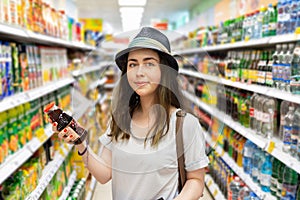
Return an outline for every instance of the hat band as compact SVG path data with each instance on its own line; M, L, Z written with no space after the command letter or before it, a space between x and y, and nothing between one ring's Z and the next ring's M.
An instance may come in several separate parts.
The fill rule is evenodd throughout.
M153 39L146 37L140 37L133 39L129 45L129 48L135 47L139 47L152 48L158 49L164 52L169 54L170 53L166 47L164 45L157 41Z

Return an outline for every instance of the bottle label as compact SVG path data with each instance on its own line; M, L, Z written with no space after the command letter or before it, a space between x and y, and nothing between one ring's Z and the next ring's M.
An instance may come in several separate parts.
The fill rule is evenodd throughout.
M265 174L261 173L260 176L260 184L263 186L270 187L271 185L271 175L269 174Z
M258 177L258 173L259 175L258 170L257 168L253 168L252 171L252 176L254 177Z
M273 77L272 72L266 72L266 80L265 81L267 85L273 85Z
M271 188L270 186L271 191L275 192L275 194L277 190L277 186L278 182L276 178L272 177L271 178Z
M278 182L277 187L277 192L276 196L281 197L282 185L283 184L277 181Z
M255 111L254 107L250 107L249 110L249 116L253 118L254 116L255 118Z
M286 124L283 128L283 143L287 145L290 145L291 143L292 127L290 126L286 126Z
M294 127L294 130L293 130L295 134L292 134L291 137L291 150L292 152L296 152L297 151L297 147L299 140L297 133L298 133L299 129L299 127Z
M269 31L272 31L276 29L276 23L274 22L269 22Z
M271 118L269 113L262 113L262 117L261 121L264 123L269 123Z

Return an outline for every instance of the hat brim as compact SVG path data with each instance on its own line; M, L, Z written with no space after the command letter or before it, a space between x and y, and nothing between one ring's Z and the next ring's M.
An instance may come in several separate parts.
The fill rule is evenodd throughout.
M126 67L127 63L128 53L135 50L140 49L151 49L159 52L165 58L168 63L168 66L172 68L178 72L179 67L178 66L177 60L174 57L174 56L168 53L164 52L159 49L158 49L151 47L147 47L143 46L143 47L136 46L134 47L130 47L123 50L117 53L115 57L115 61L120 70L123 71L127 66Z

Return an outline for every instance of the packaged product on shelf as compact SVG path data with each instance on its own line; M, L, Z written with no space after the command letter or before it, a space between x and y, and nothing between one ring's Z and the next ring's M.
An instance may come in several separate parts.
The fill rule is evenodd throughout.
M18 17L17 4L18 4L17 0L9 0L10 17L10 24L13 25L18 25Z
M24 104L24 114L25 112L24 119L23 118L25 125L24 129L26 134L26 140L29 141L32 139L32 130L30 124L31 126L31 120L32 114L31 109L30 105L31 106L29 102L28 102Z
M29 74L29 70L28 59L26 52L26 47L27 46L19 44L21 45L18 45L19 56L20 68L20 75L22 86L23 91L26 91L30 89L30 82L29 78L30 78Z
M9 5L10 1L8 0L4 0L0 2L2 2L2 11L1 9L2 17L3 22L2 20L2 22L9 24L10 24L10 9Z
M18 143L21 149L24 145L25 145L27 141L25 129L24 111L24 109L23 105L20 105L16 107L18 113L17 117L18 123L17 121L18 125L17 125L18 127Z
M283 200L288 199L296 199L297 188L298 180L298 173L291 169L287 166L285 166L284 169L283 176L283 180L281 193L282 197Z
M19 148L18 139L18 123L17 119L18 113L17 108L12 108L8 110L7 113L8 119L7 117L8 123L8 130L9 148L10 154L12 154L16 152Z
M21 88L22 81L20 76L21 74L19 62L19 58L17 45L14 43L10 43L11 48L12 52L12 69L13 71L12 82L14 93L22 92L22 86Z

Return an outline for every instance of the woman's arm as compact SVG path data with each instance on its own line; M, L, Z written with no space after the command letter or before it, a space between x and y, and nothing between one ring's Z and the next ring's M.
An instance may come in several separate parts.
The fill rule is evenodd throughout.
M80 144L76 146L77 150L81 153L85 152L82 156L82 159L85 165L89 171L95 178L98 181L102 184L106 183L107 182L111 179L111 172L112 174L111 165L111 151L105 147L101 148L104 149L99 153L98 157L87 145L85 141ZM71 128L70 127L66 127L66 128L58 133L58 137L68 143L72 144L75 139L79 137L75 131ZM56 128L57 124L55 121L52 125L52 131L57 132ZM86 152L85 149L85 148L88 148Z
M174 200L198 200L203 194L204 186L204 182L205 168L203 168L189 172L186 173L187 179L187 180L181 192L180 193Z
M87 152L82 155L82 159L85 165L91 174L94 176L96 180L102 184L104 184L108 182L111 178L111 172L112 174L111 165L111 151L105 147L101 146L100 149L102 148L103 149L99 154L98 156L94 153L92 149L88 148ZM76 145L77 149L79 152L83 152L86 146L85 144L79 144L81 145Z

